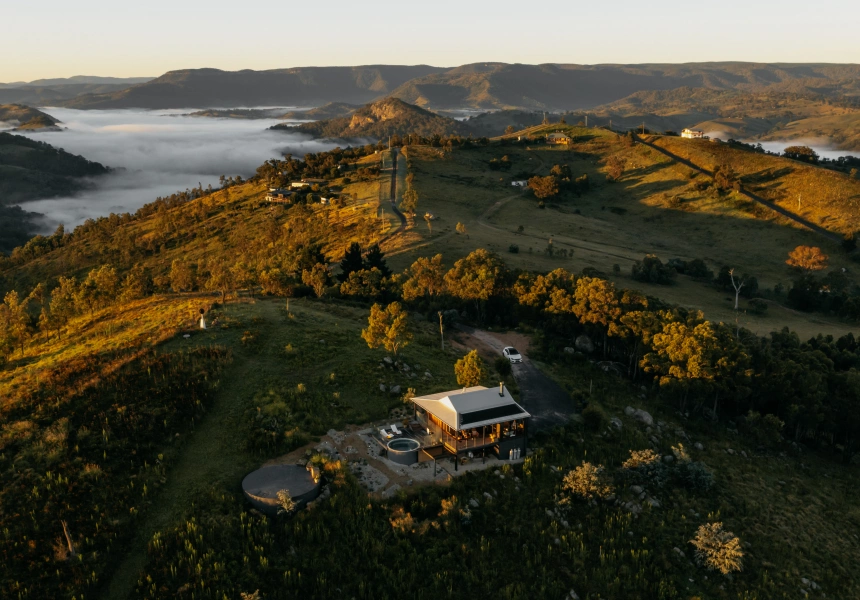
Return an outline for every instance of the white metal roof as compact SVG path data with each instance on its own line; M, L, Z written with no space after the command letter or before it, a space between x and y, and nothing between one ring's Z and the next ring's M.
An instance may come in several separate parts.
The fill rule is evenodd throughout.
M456 390L442 392L411 399L415 404L431 413L449 426L458 430L475 428L481 426L530 417L531 415L516 402L505 387L500 395L499 388L487 388L483 386L475 386Z

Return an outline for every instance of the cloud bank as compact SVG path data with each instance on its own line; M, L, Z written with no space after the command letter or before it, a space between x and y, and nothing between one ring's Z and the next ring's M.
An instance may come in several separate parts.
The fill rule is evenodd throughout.
M334 143L311 140L302 135L267 130L276 120L216 119L182 116L176 111L111 110L85 111L48 107L47 112L61 121L65 131L25 134L30 137L111 167L126 169L93 181L93 188L74 196L34 201L22 205L24 209L45 214L50 228L62 223L69 229L87 220L112 213L132 212L158 197L201 184L217 186L219 175L248 177L266 160L290 153L298 156L331 148Z

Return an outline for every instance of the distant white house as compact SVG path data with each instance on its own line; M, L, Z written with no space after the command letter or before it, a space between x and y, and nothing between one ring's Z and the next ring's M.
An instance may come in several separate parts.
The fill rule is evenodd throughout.
M513 187L527 187L529 181L525 180L514 180L510 182Z
M693 130L688 128L682 129L681 137L691 139L700 139L704 138L704 132L700 130Z

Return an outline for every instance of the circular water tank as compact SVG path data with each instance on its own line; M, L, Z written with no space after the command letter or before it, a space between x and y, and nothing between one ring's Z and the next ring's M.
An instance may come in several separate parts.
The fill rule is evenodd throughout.
M305 467L298 465L274 465L261 468L249 474L243 479L242 484L244 495L255 508L269 515L276 515L279 507L277 495L279 491L286 490L298 507L319 496L321 483L314 480L312 475Z
M388 455L388 459L396 463L406 465L411 465L418 462L418 451L420 447L420 443L414 439L408 438L399 438L387 442Z

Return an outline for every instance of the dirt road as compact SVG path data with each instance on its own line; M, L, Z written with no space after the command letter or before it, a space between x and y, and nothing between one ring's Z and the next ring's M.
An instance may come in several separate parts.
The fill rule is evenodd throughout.
M540 371L528 356L528 337L514 333L495 333L477 329L463 325L457 325L458 329L475 343L481 353L490 356L500 356L503 349L507 346L514 346L523 355L523 362L512 365L514 377L520 390L520 403L532 416L530 427L534 430L548 430L565 423L575 414L574 405L569 394L553 380Z

